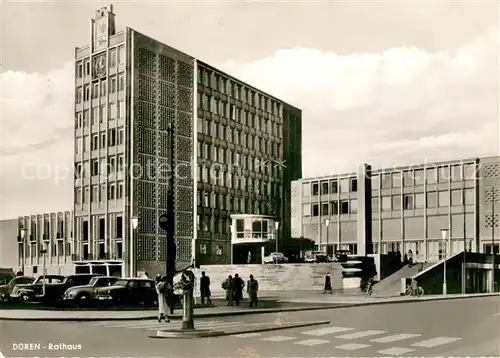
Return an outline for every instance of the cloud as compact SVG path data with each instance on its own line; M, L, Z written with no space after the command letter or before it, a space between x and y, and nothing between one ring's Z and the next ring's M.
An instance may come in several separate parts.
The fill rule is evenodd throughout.
M493 29L476 40L453 51L429 53L414 47L390 48L380 53L356 53L344 56L309 48L282 49L269 57L250 63L230 61L214 65L233 75L303 109L303 176L323 175L341 171L351 172L360 162L368 162L377 167L489 155L498 153L498 40L497 29ZM43 74L8 72L1 74L2 92L1 165L2 217L11 217L28 211L51 210L70 207L72 199L72 175L55 180L63 171L71 172L73 140L73 64L65 64L62 68ZM29 179L24 171L27 163L52 168L52 177L37 180Z

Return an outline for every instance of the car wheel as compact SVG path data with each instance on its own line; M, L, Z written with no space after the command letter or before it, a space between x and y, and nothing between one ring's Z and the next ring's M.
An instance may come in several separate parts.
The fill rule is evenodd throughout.
M7 302L9 300L9 296L5 293L2 293L0 296L0 301L3 302Z
M77 296L77 301L81 303L90 301L91 298L89 294L87 293L82 293Z
M20 300L23 302L27 302L29 301L29 297L28 294L24 293L21 293L20 296Z

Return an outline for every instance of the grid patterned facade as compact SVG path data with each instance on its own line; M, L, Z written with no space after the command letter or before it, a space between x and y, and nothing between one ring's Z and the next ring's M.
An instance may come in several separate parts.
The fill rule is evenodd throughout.
M315 240L318 247L324 251L328 242L328 250L348 249L356 254L360 241L360 221L364 219L358 214L361 209L368 209L366 202L370 203L371 221L370 236L374 253L385 254L390 251L406 252L410 249L419 253L421 259L431 261L439 259L444 251L440 229L449 229L451 237L449 251L456 254L464 249L488 253L493 244L498 252L498 231L492 230L498 223L499 197L494 194L499 192L498 169L499 156L416 166L376 170L372 171L369 183L370 187L356 174L343 174L327 177L302 179L292 184L292 235L305 237ZM361 195L363 187L367 190ZM329 219L328 228L325 219Z
M47 213L18 217L17 248L17 267L27 275L43 274L43 258L42 249L48 250L45 254L47 273L59 274L63 272L71 271L72 265L72 255L74 251L73 226L73 216L70 211L62 212ZM23 240L21 233L22 229L26 230ZM69 270L65 270L68 266Z
M97 11L92 23L92 42L90 46L76 49L75 102L75 261L98 261L122 260L127 273L163 271L166 257L166 234L158 228L158 217L167 212L167 197L170 175L174 175L174 210L178 260L187 263L194 259L201 264L230 262L230 213L271 214L289 219L289 196L283 195L292 180L301 177L300 145L301 111L173 48L130 29L116 33L112 8L108 7ZM130 226L133 215L139 217L136 231ZM290 230L285 224L281 230ZM286 159L291 165L283 165Z

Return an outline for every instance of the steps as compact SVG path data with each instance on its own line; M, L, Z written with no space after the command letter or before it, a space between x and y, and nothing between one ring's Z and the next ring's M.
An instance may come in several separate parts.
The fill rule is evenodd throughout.
M433 265L433 263L415 263L412 267L408 267L408 265L403 266L402 268L391 275L387 277L378 283L374 285L373 290L375 295L384 297L399 296L401 291L401 278L407 278L412 277L421 271Z

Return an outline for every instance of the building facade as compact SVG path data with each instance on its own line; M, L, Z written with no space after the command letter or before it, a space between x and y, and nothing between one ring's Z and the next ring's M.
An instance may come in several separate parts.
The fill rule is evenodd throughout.
M346 249L355 254L376 253L386 254L391 251L399 251L404 254L410 250L421 260L432 261L440 259L445 251L452 254L460 252L465 248L474 252L490 253L492 249L498 254L500 245L499 223L500 157L486 157L404 167L374 170L368 165L363 165L358 172L297 180L292 183L292 209L291 214L292 236L313 239L320 250L327 250L331 253L340 249ZM450 241L444 246L441 234L441 229L449 229Z
M97 11L91 22L90 45L75 49L75 177L74 184L75 244L74 259L80 265L97 261L112 265L122 261L125 275L136 275L138 271L164 272L166 256L166 234L158 226L158 217L167 212L167 195L172 188L174 198L175 232L178 261L189 263L194 260L199 264L228 263L231 256L230 213L271 214L283 218L282 231L289 236L290 182L301 177L301 111L192 57L129 28L117 33L115 27L115 16L111 5ZM138 225L134 229L131 218L138 218Z
M45 272L48 274L57 274L64 275L71 274L75 272L73 261L74 257L73 218L72 212L71 211L59 212L45 213L23 216L15 220L15 225L9 225L9 232L8 236L11 243L15 243L15 249L9 252L12 257L15 258L15 263L11 266L16 270L23 271L26 275L33 276L39 275L43 273L45 263ZM25 229L25 234L20 233Z

